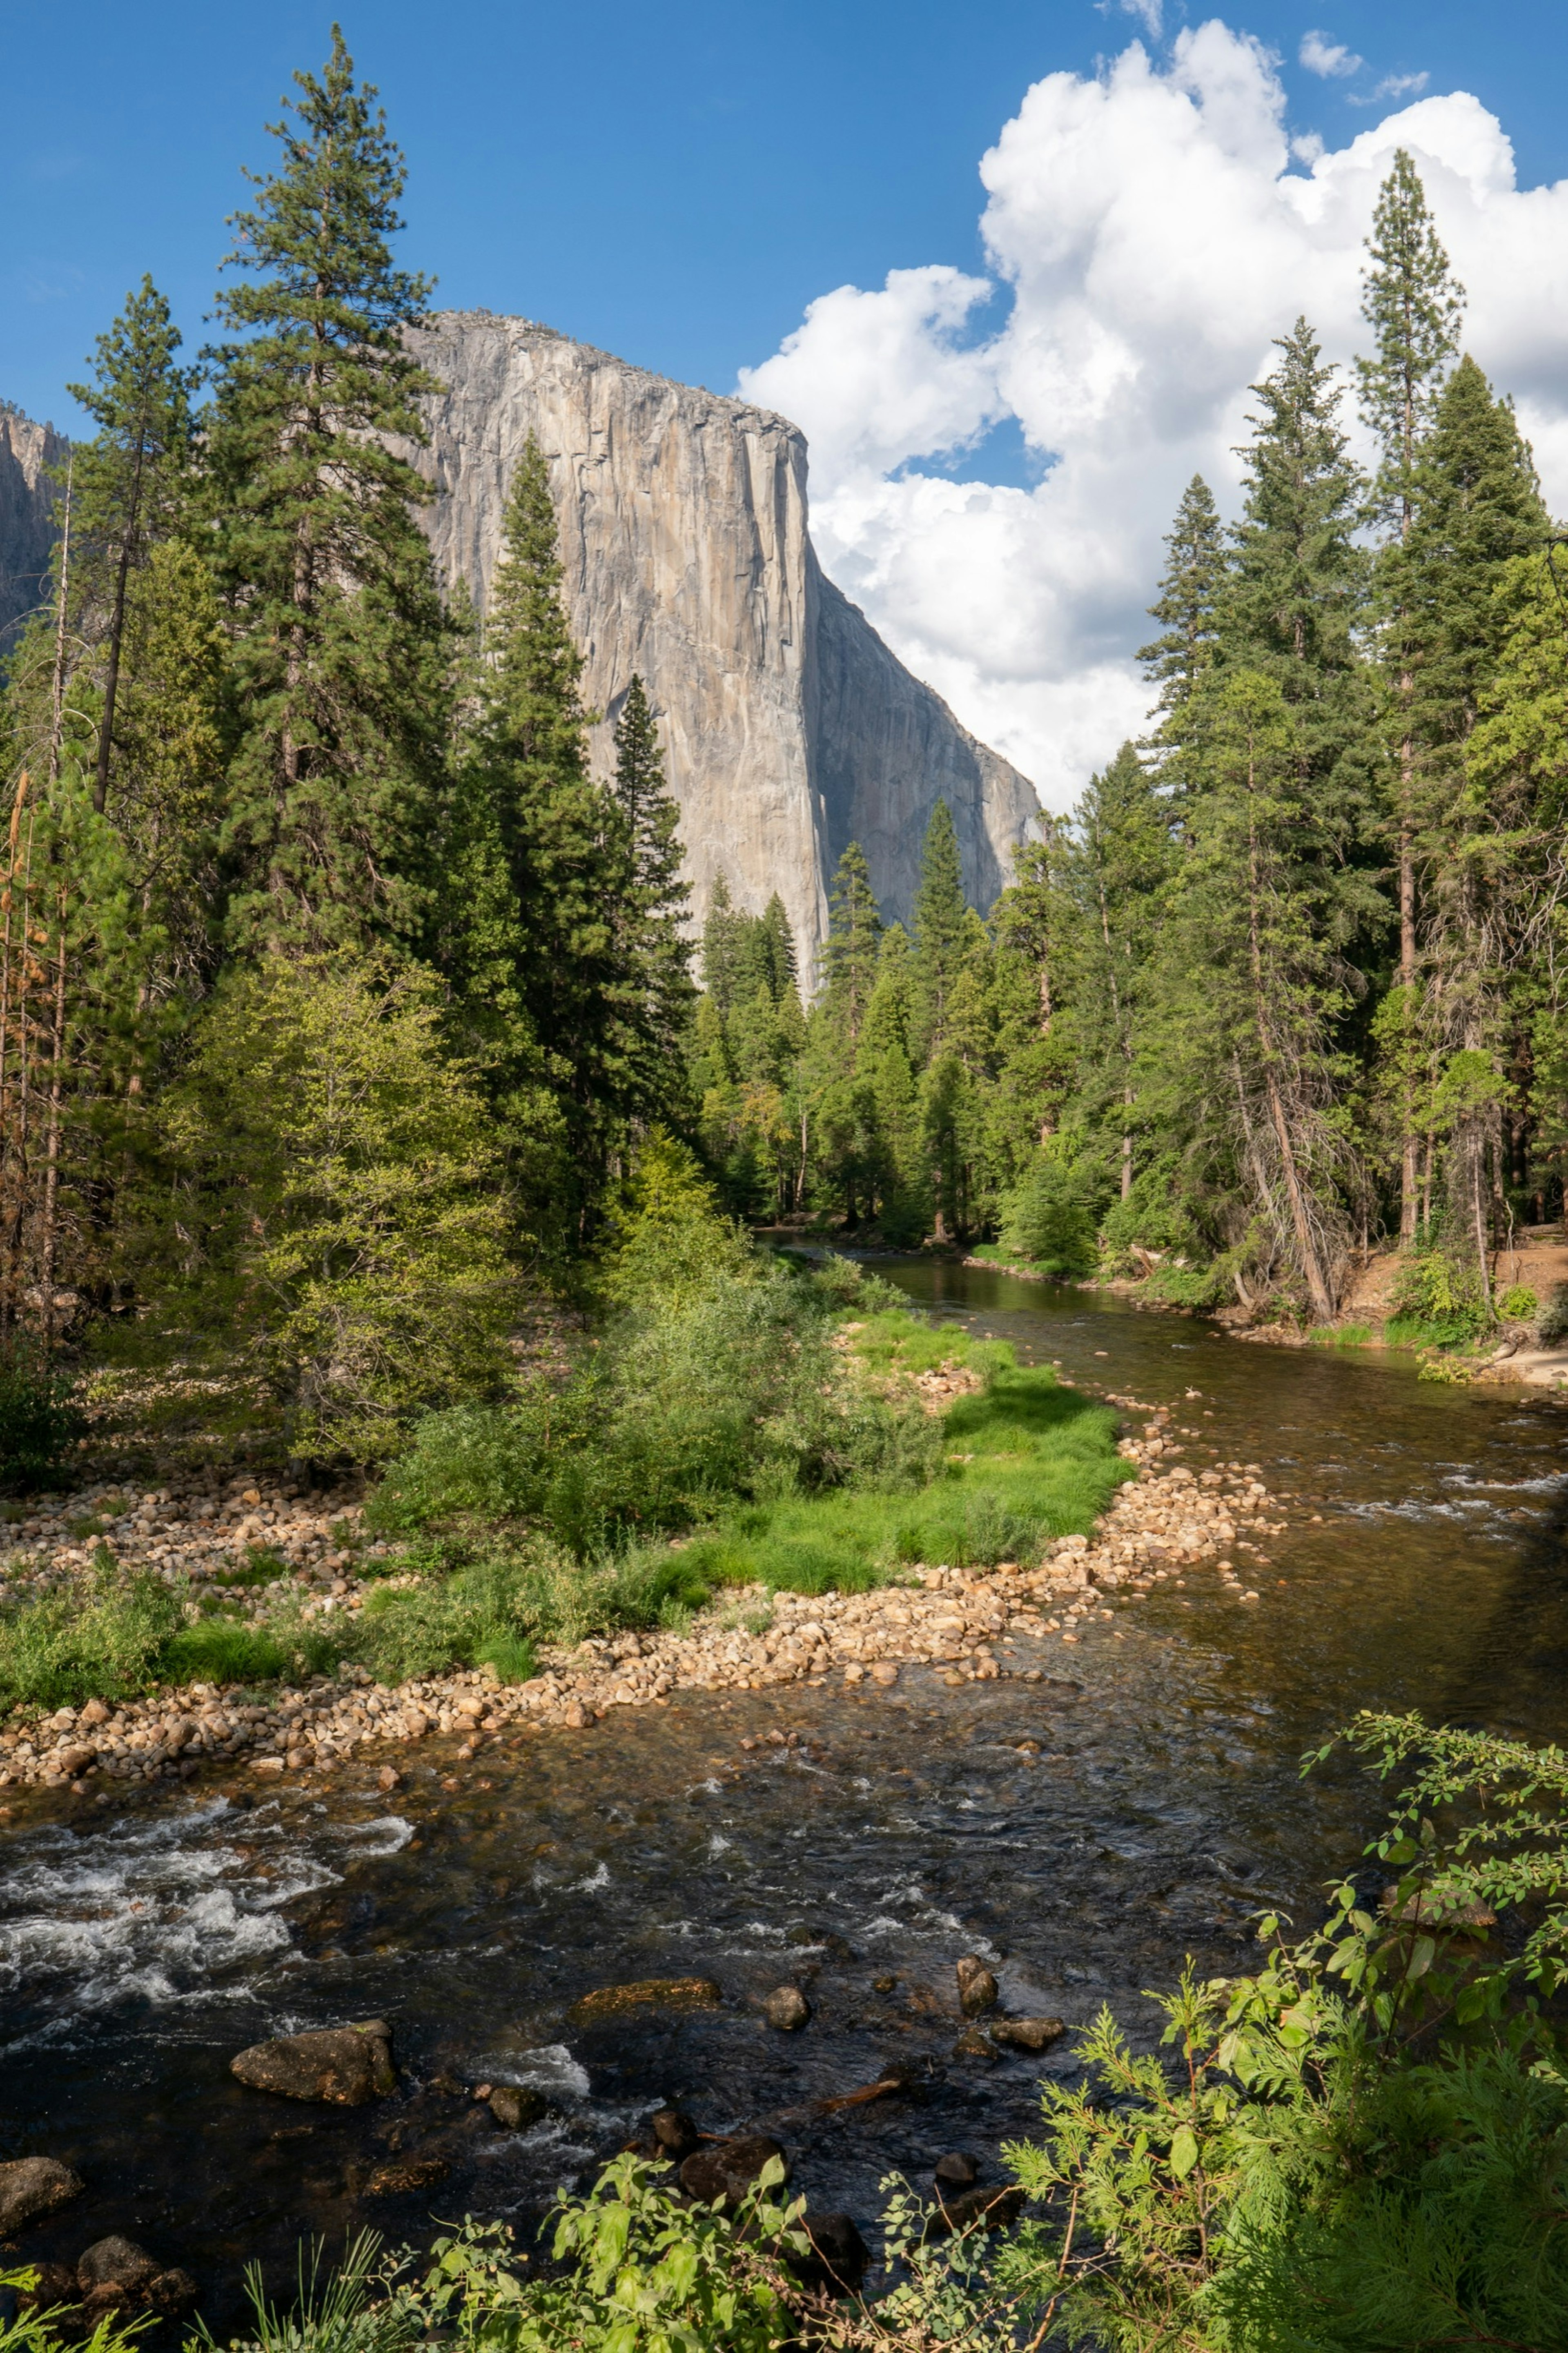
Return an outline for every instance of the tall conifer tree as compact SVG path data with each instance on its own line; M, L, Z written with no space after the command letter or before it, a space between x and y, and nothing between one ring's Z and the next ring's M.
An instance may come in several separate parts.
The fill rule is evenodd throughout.
M1375 355L1356 361L1363 416L1380 443L1380 463L1372 506L1385 533L1385 545L1376 571L1377 604L1384 668L1392 691L1394 732L1393 828L1397 860L1399 1030L1411 1033L1416 1021L1417 953L1415 761L1412 713L1416 653L1403 593L1407 573L1402 558L1416 505L1419 459L1446 370L1457 349L1465 291L1452 278L1411 156L1401 147L1380 192L1367 249L1372 266L1363 273L1363 313L1375 336ZM1414 1240L1416 1220L1416 1146L1413 1101L1405 1084L1401 1107L1401 1242Z
M213 354L216 397L205 440L212 547L233 620L242 733L230 772L227 852L238 871L229 925L237 946L333 948L415 936L429 898L426 860L441 785L447 728L447 635L427 546L414 516L430 491L393 442L426 439L417 397L433 385L404 344L405 330L422 316L430 287L393 260L405 171L369 85L359 85L338 28L322 77L300 74L284 121L272 128L281 151L275 174L256 178L257 202L233 218L237 239L225 265L246 274L219 295L219 315L237 337Z
M951 811L945 800L939 799L930 819L922 849L921 879L915 896L913 934L918 1031L912 1042L921 1061L946 1039L951 998L962 965L966 907L959 848Z
M1227 565L1224 530L1212 495L1202 475L1194 475L1184 491L1166 543L1169 561L1149 616L1163 625L1161 635L1139 650L1146 677L1158 684L1161 719L1152 740L1172 767L1171 782L1179 787L1183 781L1183 759L1194 756L1189 721L1192 705L1216 656L1219 634L1219 610Z
M880 910L871 887L868 865L859 843L850 842L839 860L830 891L828 935L824 954L826 1007L851 1048L858 1042L875 981L877 952L882 928Z
M98 425L97 435L72 452L72 495L79 599L90 596L99 607L94 632L102 646L102 703L93 769L92 805L100 815L106 807L112 767L128 604L133 582L156 542L174 526L185 490L191 436L188 375L175 364L181 339L164 299L146 276L108 332L97 340L93 382L68 387Z

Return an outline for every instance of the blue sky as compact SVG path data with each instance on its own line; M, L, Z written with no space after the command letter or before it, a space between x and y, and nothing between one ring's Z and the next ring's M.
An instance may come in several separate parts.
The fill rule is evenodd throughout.
M728 390L740 366L767 358L815 297L846 281L879 286L889 269L940 263L980 267L978 162L1034 79L1058 69L1086 73L1146 27L1153 7L1070 1L799 0L791 9L743 0L603 0L569 8L531 0L351 0L342 21L363 72L378 82L410 164L408 259L439 276L441 303L524 312L674 375ZM0 395L69 427L74 411L64 388L130 285L147 269L171 296L192 346L202 339L226 214L243 197L238 166L267 162L264 132L292 68L324 57L331 12L291 0L239 7L220 0L0 0L8 102L0 165ZM1432 90L1468 89L1503 121L1526 185L1568 171L1568 8L1530 0L1506 7L1328 5L1230 6L1226 18L1279 53L1291 127L1339 146L1374 118L1380 82L1425 72ZM1360 73L1323 78L1296 63L1308 31L1363 58ZM1164 6L1165 37L1208 12Z

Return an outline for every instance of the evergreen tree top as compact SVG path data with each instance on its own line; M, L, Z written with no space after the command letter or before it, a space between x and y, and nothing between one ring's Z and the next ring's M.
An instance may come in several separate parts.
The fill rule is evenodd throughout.
M285 119L267 128L282 148L283 169L271 177L246 171L245 175L260 193L257 206L229 216L236 245L221 265L271 278L262 286L240 283L220 293L219 315L237 327L291 322L302 339L315 339L331 328L395 351L403 325L424 315L435 280L394 268L390 243L405 225L397 209L406 179L404 155L389 137L374 85L357 83L340 25L333 24L331 55L320 79L306 71L294 74L299 99L284 98Z
M502 555L492 581L487 630L490 666L487 689L493 725L505 733L516 753L559 776L586 772L585 730L593 719L582 705L580 684L584 664L560 594L563 570L559 555L557 526L546 461L535 436L530 432L513 475L504 518Z
M139 497L166 460L182 461L190 447L190 375L175 364L182 339L167 303L146 274L108 332L96 339L92 382L67 386L100 427L96 438L74 448L73 524L89 538L111 535L122 522L133 480Z
M1340 424L1336 368L1322 363L1318 341L1304 317L1275 345L1282 356L1273 374L1252 388L1262 405L1253 440L1237 452L1246 460L1247 487L1244 520L1236 536L1236 569L1228 603L1240 639L1235 650L1247 659L1283 661L1281 681L1290 701L1316 691L1326 672L1351 669L1355 659L1352 637L1366 580L1367 556L1354 540L1363 487Z
M1212 494L1202 475L1194 475L1184 492L1171 532L1164 538L1170 555L1157 600L1148 608L1151 617L1164 625L1162 635L1138 651L1146 677L1160 683L1160 707L1168 712L1182 708L1196 690L1214 655L1218 631L1217 608L1227 566L1224 529Z
M1375 502L1382 512L1408 526L1417 447L1429 424L1447 364L1456 353L1465 290L1450 275L1448 259L1430 216L1422 183L1407 151L1400 147L1380 191L1372 232L1365 244L1372 266L1362 273L1363 315L1373 331L1375 356L1355 361L1363 416L1383 447Z

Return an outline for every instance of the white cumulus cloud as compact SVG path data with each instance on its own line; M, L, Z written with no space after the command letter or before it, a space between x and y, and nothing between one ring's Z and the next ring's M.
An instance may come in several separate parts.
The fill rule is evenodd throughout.
M1411 150L1469 303L1466 342L1500 388L1512 393L1554 504L1568 506L1568 183L1521 190L1510 142L1497 119L1466 92L1426 96L1390 113L1338 150L1290 131L1276 59L1250 36L1214 21L1181 32L1162 62L1136 40L1095 76L1057 72L1034 84L981 164L988 280L942 264L891 272L883 287L825 292L774 356L741 374L743 396L792 417L810 438L814 533L828 572L966 723L1033 776L1048 806L1064 807L1147 710L1134 652L1152 632L1144 613L1164 557L1161 541L1184 485L1198 470L1234 514L1250 385L1271 365L1271 341L1304 312L1342 365L1363 341L1359 283L1373 206L1396 145ZM1009 421L1037 461L1028 487L952 477L984 470L989 428Z
M1332 42L1321 31L1311 30L1303 37L1299 50L1299 62L1305 69L1325 79L1350 77L1359 70L1364 60L1343 45Z

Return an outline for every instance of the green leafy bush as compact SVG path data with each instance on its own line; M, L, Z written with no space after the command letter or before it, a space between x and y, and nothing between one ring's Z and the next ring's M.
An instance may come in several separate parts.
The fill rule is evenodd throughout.
M1006 1197L1003 1206L1001 1241L1006 1250L1041 1271L1065 1278L1079 1278L1093 1273L1097 1262L1094 1224L1071 1171L1059 1161L1041 1159Z
M1538 1294L1530 1286L1516 1282L1503 1291L1497 1300L1497 1312L1500 1319L1506 1322L1524 1322L1532 1320L1536 1315L1539 1305Z
M1439 1242L1409 1257L1402 1265L1390 1298L1391 1314L1385 1325L1385 1336L1395 1345L1415 1344L1438 1348L1462 1346L1477 1338L1487 1328L1488 1314L1474 1261L1452 1258Z
M76 1398L75 1377L24 1340L14 1340L0 1356L0 1493L28 1493L61 1483L65 1461L87 1425Z
M109 1556L102 1554L84 1591L49 1593L14 1603L0 1613L0 1704L66 1705L93 1694L115 1700L142 1692L156 1677L157 1662L184 1620L176 1591L147 1573L122 1575Z
M1174 2063L1134 2051L1105 2010L1079 2045L1089 2080L1045 2088L1046 2138L1006 2152L1030 2197L1065 2203L1072 2222L1029 2225L1002 2260L1002 2275L1078 2340L1135 2353L1176 2344L1205 2353L1433 2353L1440 2346L1545 2348L1568 2342L1568 2084L1546 2003L1568 1979L1568 1757L1479 1734L1432 1729L1416 1719L1362 1716L1343 1737L1383 1775L1411 1774L1370 1854L1387 1890L1373 1908L1352 1881L1335 1888L1324 1928L1293 1947L1265 1919L1270 1957L1258 1974L1199 1985L1190 1971L1162 2004Z
M1106 1273L1113 1275L1144 1274L1150 1271L1143 1252L1165 1258L1202 1259L1205 1254L1190 1219L1173 1194L1173 1171L1158 1166L1138 1176L1126 1198L1114 1199L1101 1217L1099 1240L1101 1263Z
M1568 1340L1568 1282L1555 1284L1541 1306L1535 1328L1536 1340L1542 1347L1555 1347Z

